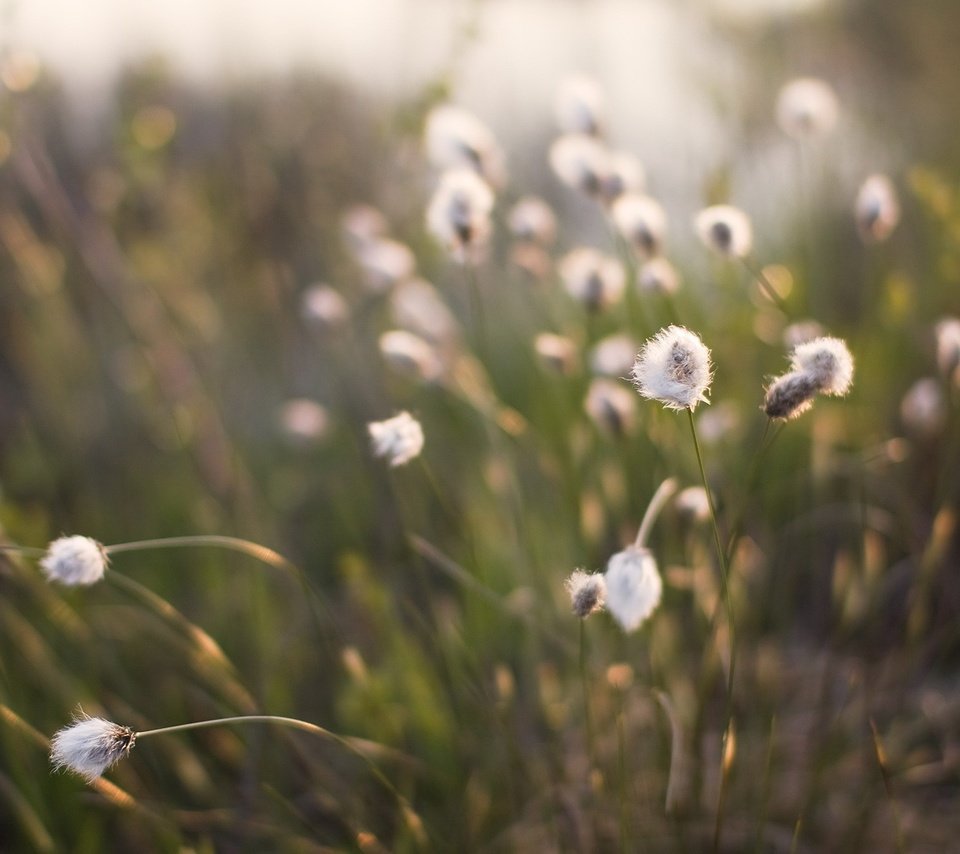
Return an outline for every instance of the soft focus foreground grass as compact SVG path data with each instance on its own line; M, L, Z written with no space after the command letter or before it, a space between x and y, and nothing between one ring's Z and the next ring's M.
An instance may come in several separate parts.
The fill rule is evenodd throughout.
M699 477L684 417L641 403L635 431L616 439L599 432L582 410L589 370L560 378L536 364L531 339L541 330L565 331L585 346L616 330L643 339L676 317L703 336L718 366L709 409L733 412L734 425L704 449L724 528L743 512L744 536L731 564L739 646L723 842L728 851L847 850L939 850L956 836L957 630L957 390L944 428L925 437L905 434L898 407L913 380L935 373L931 327L943 315L956 314L959 208L955 178L916 162L900 178L905 221L888 245L863 248L849 220L849 199L827 186L811 230L768 233L755 221L763 259L793 269L792 320L811 315L848 342L859 366L850 398L824 401L782 431L749 478L766 419L759 410L764 380L786 366L776 315L739 268L710 264L697 248L674 260L686 280L673 305L658 297L590 319L550 279L533 283L511 265L502 233L478 273L483 326L467 298L467 280L423 234L422 213L430 184L417 147L418 108L403 117L306 78L256 93L200 97L149 69L127 75L116 92L117 113L84 149L69 143L60 94L46 82L3 102L3 126L13 149L0 168L0 513L10 541L41 546L60 533L84 533L107 543L199 532L229 533L276 547L304 571L310 586L243 556L208 549L116 555L113 567L157 594L156 601L113 582L78 591L47 586L31 563L10 557L1 571L0 834L8 850L610 850L683 851L710 848L718 802L726 640L710 632L719 590L708 527L667 508L650 541L667 585L662 606L637 634L626 636L603 614L586 622L587 686L579 680L578 629L561 584L576 565L596 569L633 538L650 496L666 476L694 486ZM378 203L461 322L465 357L456 384L419 385L389 372L377 351L377 335L391 327L386 298L368 291L340 236L340 216L358 200ZM374 759L393 789L338 746L271 729L213 730L145 742L107 777L121 792L50 774L43 739L67 722L77 705L139 729L254 711L294 715L398 750ZM366 422L411 409L427 433L423 458L392 472L369 455ZM310 330L299 317L299 293L321 279L335 285L351 305L351 322L341 330ZM331 429L318 445L290 444L277 424L280 404L304 395L329 409ZM497 212L529 187L516 174ZM593 745L585 727L584 688L591 708ZM561 249L578 242L561 224Z

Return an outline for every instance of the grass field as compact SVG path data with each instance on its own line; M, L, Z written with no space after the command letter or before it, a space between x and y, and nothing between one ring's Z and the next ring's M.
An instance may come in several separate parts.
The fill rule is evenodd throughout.
M57 81L13 54L5 59L0 117L0 525L0 847L5 851L945 851L956 845L960 752L958 505L960 494L960 203L955 160L934 123L923 137L902 103L904 137L877 140L878 160L842 140L858 114L856 78L833 81L841 92L837 125L817 98L777 117L777 92L805 68L757 82L741 113L722 115L744 151L707 176L698 208L682 209L652 174L643 189L592 109L588 87L559 119L582 133L566 151L551 147L564 128L551 125L518 156L486 134L495 117L454 117L438 128L436 108L458 98L448 78L401 106L358 95L333 81L302 75L253 88L200 92L149 61L119 79L110 120L79 144ZM639 393L629 377L643 343L671 324L693 331L711 353L711 377L673 408ZM82 710L140 733L130 755L91 781L51 770L50 739ZM825 336L845 341L855 365L850 389L809 378L795 418L769 418L763 407L773 379L798 368L795 345ZM663 591L645 606L607 575L607 607L578 618L566 583L574 571L601 572L633 543L653 500L641 540ZM104 543L110 562L100 582L69 586L48 580L39 560L65 534ZM701 207L741 204L752 223L752 246L742 251L723 223L698 240L694 221ZM374 446L369 425L407 411L422 428L423 446L397 465L394 433ZM855 201L864 180L888 172L896 202L884 197ZM921 14L910 28L884 5L888 27L938 45ZM243 715L259 719L161 734L149 730ZM903 54L888 70L909 102ZM528 195L543 196L548 207L515 211ZM648 193L664 194L666 231ZM773 170L770 198L754 192ZM471 177L441 178L456 163ZM867 31L859 48L884 42Z

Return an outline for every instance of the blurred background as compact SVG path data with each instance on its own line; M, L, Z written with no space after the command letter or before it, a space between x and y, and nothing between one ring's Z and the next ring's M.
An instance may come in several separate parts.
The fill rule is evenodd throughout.
M952 0L319 0L245 2L6 0L0 4L0 528L8 543L41 549L60 534L86 534L106 544L196 534L224 534L276 548L295 572L210 547L116 554L105 584L77 591L46 583L32 560L9 551L0 568L0 835L5 850L854 851L947 851L958 830L960 591L956 526L960 432L956 375L938 363L937 323L960 314L959 6ZM651 539L666 586L662 606L638 634L626 635L603 614L578 627L562 583L575 567L597 570L632 539L653 493L664 478L700 483L684 418L638 398L614 426L584 409L595 345L619 333L636 344L678 318L705 339L717 365L711 405L696 413L723 529L744 531L732 568L740 657L734 694L735 745L722 760L725 628L713 619L719 590L708 528L671 504ZM606 141L637 158L669 221L664 247L682 282L673 300L637 295L637 271L598 203L564 186L550 167L558 85L572 74L589 75L606 96ZM506 154L489 253L471 274L427 234L424 215L437 181L422 140L429 111L450 101L479 116ZM257 711L291 715L382 745L360 757L339 745L257 728L144 740L102 787L50 773L45 741L78 707L139 729ZM858 361L854 392L786 425L764 453L763 386L786 367L786 330L802 319L846 340ZM750 276L709 256L691 226L697 209L724 201L752 216L756 259L782 292L782 311L761 297ZM831 135L798 145L774 120L780 86L805 75L829 81L841 107ZM564 291L559 259L584 244L621 260L629 294L608 312L590 311ZM852 214L857 190L872 172L892 177L903 217L889 241L864 245ZM396 470L371 454L366 425L409 409L427 435L422 459ZM509 230L509 210L533 193L557 214L557 239L533 250ZM387 352L381 335L401 327L428 339L439 367ZM547 358L533 339L544 331L565 337L571 353ZM427 298L398 292L420 276L431 285Z

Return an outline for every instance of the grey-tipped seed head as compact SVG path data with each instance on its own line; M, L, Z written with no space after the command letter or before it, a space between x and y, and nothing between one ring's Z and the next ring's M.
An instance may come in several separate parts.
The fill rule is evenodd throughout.
M773 419L789 420L799 416L810 408L819 388L816 378L807 372L795 371L784 375L774 380L766 391L763 408L766 415Z
M604 607L606 592L606 583L603 575L598 573L587 573L581 570L575 570L565 582L565 587L570 595L572 611L577 617L584 619Z

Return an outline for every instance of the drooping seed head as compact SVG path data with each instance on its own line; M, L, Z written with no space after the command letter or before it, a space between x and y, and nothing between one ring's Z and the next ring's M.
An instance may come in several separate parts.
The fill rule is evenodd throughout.
M659 604L662 596L662 581L653 555L648 549L630 547L610 557L605 574L607 592L606 607L626 633L633 632L650 616Z
M694 221L695 231L704 245L723 256L742 258L749 254L752 247L752 226L749 218L741 209L728 205L716 205L704 209L697 214Z
M424 435L420 423L408 412L404 411L393 417L381 422L372 422L368 424L368 432L370 436L374 455L386 459L391 467L396 467L404 464L415 458L421 453L424 443Z
M598 573L588 573L576 569L565 582L565 587L570 595L572 610L577 617L584 619L603 608L606 594L606 586L604 576Z
M101 580L108 565L108 557L103 545L94 539L85 536L76 535L58 538L49 544L46 552L39 565L49 581L54 581L67 586L89 586Z
M808 77L793 80L784 85L778 94L776 106L777 121L784 133L795 139L811 138L826 135L835 127L839 111L837 97L832 87L823 80Z
M771 419L789 420L799 416L810 408L819 388L817 381L811 374L801 371L794 371L777 378L769 385L765 393L763 409L766 415Z
M709 403L707 395L712 377L710 352L697 335L682 327L670 326L661 330L644 344L633 367L632 378L640 394L646 398L658 400L667 408L694 410L699 402Z
M898 195L893 183L886 175L875 174L868 177L859 189L854 206L854 214L857 227L862 239L866 242L880 242L889 238L899 222L901 213Z
M95 781L108 769L129 754L136 742L136 733L128 727L119 725L98 717L90 717L81 713L72 724L59 730L51 740L50 760L55 770L67 769L81 776L89 782Z
M837 396L846 395L852 384L854 372L854 360L844 341L831 337L820 337L797 346L793 351L791 358L791 368L795 371L806 373L816 382L818 393Z

